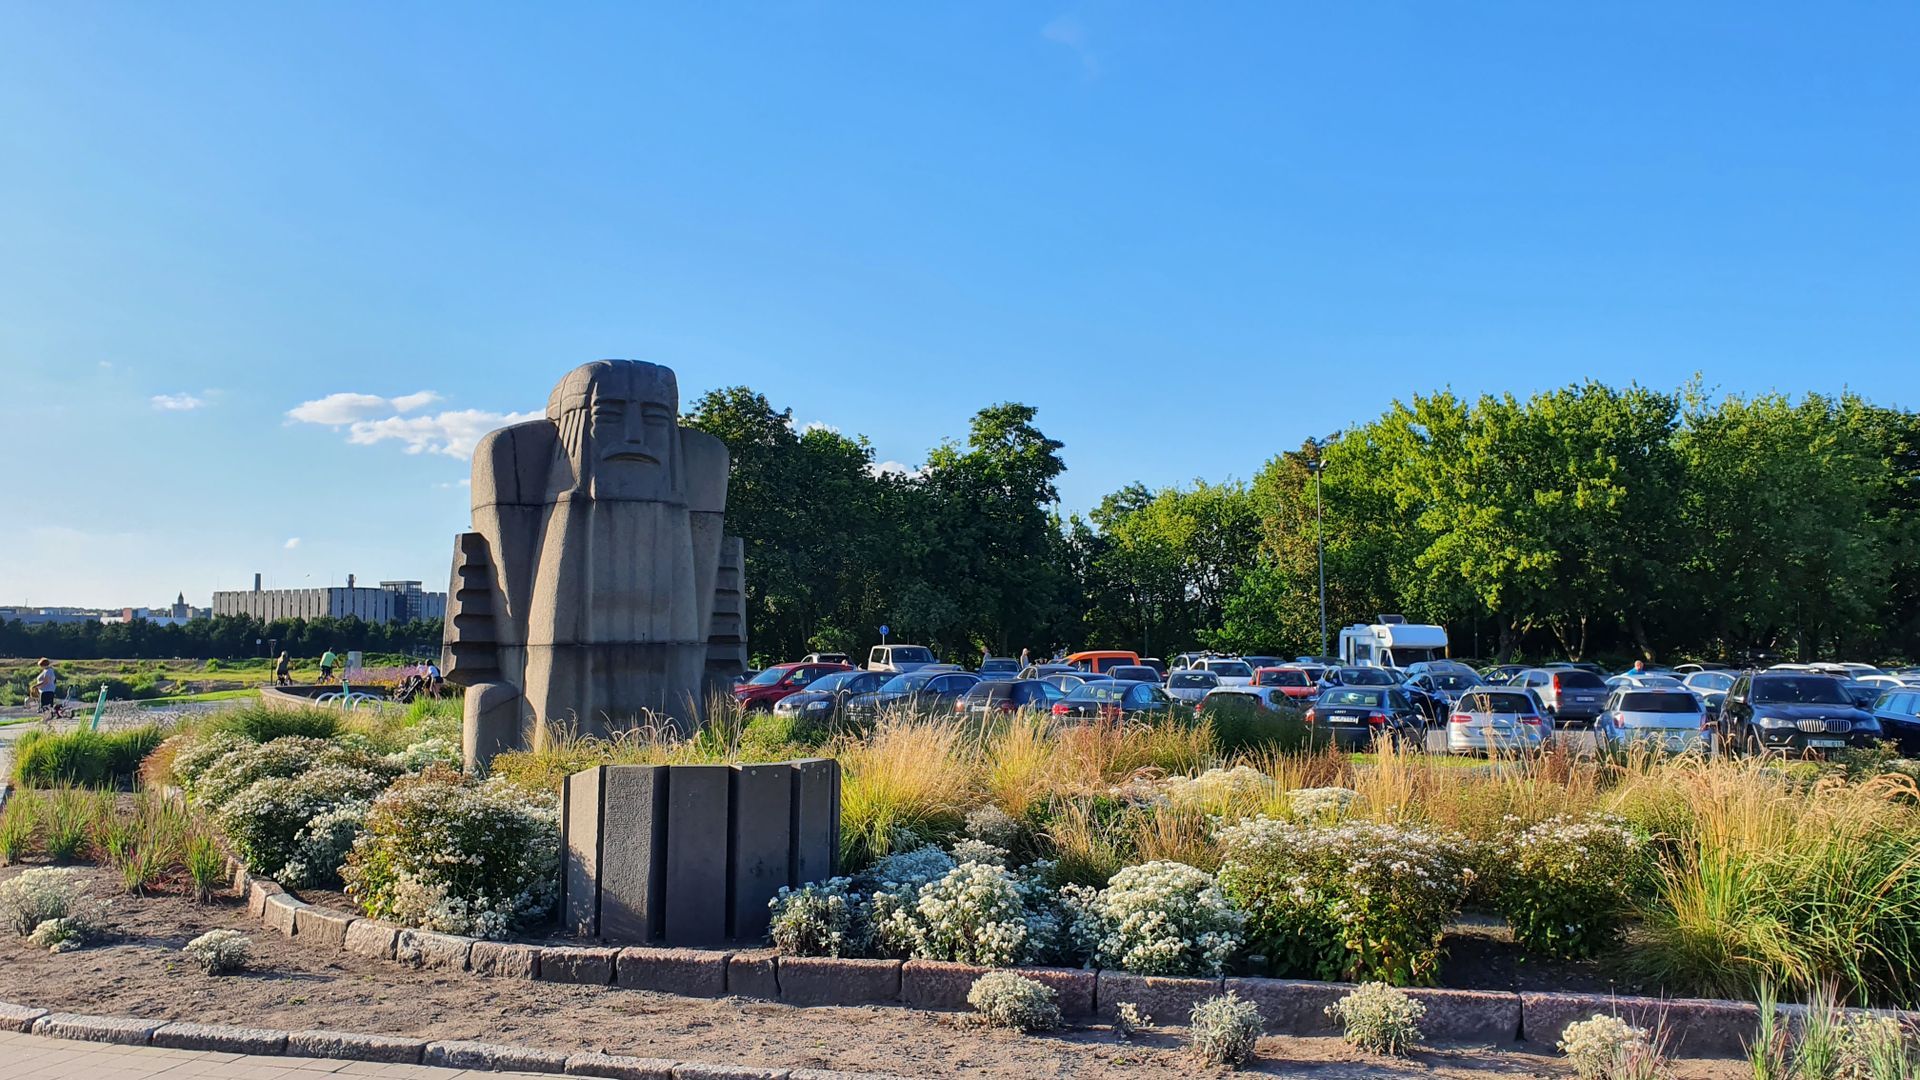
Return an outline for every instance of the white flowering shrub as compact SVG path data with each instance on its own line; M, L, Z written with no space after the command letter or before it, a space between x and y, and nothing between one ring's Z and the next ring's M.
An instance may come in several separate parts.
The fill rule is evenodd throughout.
M1587 1020L1570 1023L1563 1032L1557 1048L1568 1057L1578 1076L1585 1080L1610 1080L1634 1059L1652 1054L1651 1037L1647 1030L1630 1024L1614 1015L1597 1014Z
M198 803L203 801L200 796L202 776L215 764L236 751L255 745L252 741L230 732L221 731L203 736L192 735L180 736L181 743L169 767L174 780L191 799Z
M56 953L71 951L81 948L94 928L82 919L73 917L46 920L40 923L27 938L29 944Z
M1632 910L1635 890L1652 865L1646 845L1618 817L1577 818L1561 816L1538 823L1502 844L1505 856L1495 903L1510 922L1517 942L1530 952L1553 957L1590 957L1616 939Z
M229 929L217 929L198 936L184 946L182 952L208 975L221 975L234 973L245 969L251 958L251 940L241 932Z
M1241 764L1230 769L1211 768L1193 777L1172 777L1162 782L1160 788L1165 800L1175 806L1222 810L1264 800L1276 786L1272 776Z
M1209 998L1194 1006L1190 1015L1189 1041L1192 1051L1208 1065L1238 1068L1251 1057L1262 1027L1257 1005L1230 992Z
M1051 1030L1060 1026L1062 1020L1054 989L1032 979L1007 971L993 971L976 978L969 991L968 1001L988 1026L1007 1028L1025 1032Z
M904 900L888 911L884 922L876 922L876 934L893 947L915 958L960 962L990 966L1011 966L1027 958L1029 929L1025 898L1015 876L1002 866L971 862L960 864L939 879L921 886L910 902Z
M363 806L387 785L389 776L336 764L315 766L296 776L272 776L256 780L224 803L215 819L235 853L256 871L291 885L326 884L336 879L344 853L339 815L345 807Z
M329 739L300 736L285 736L257 744L229 735L214 735L204 744L183 751L176 757L173 768L190 798L204 808L218 811L259 781L275 778L298 778L322 768L336 768L377 775L384 784L402 771L372 751L364 741L352 736ZM223 751L201 766L199 756L206 747L224 747ZM189 758L190 771L184 774L181 758Z
M968 838L956 842L951 849L954 860L961 864L972 862L998 866L1006 866L1010 857L1007 849L981 840Z
M1379 982L1366 982L1325 1010L1327 1014L1342 1023L1344 1040L1360 1049L1377 1054L1402 1055L1420 1040L1419 1020L1425 1016L1425 1005L1411 998L1404 992Z
M971 811L966 815L965 835L970 839L980 841L1004 850L1011 850L1021 841L1022 827L1015 819L997 806L985 805Z
M1219 974L1241 945L1242 914L1232 907L1209 874L1185 864L1161 861L1126 867L1114 875L1105 889L1097 891L1071 885L1060 891L1070 910L1074 939L1097 966L1150 975Z
M774 945L784 954L798 956L850 957L863 955L869 944L865 905L851 878L837 877L824 882L811 883L797 888L782 887L770 903L771 913L770 935Z
M1333 787L1296 789L1289 794L1289 808L1296 819L1313 822L1332 822L1345 817L1353 804L1358 798L1358 793L1352 789Z
M560 848L557 807L549 800L538 802L500 782L476 782L451 770L434 769L399 781L374 800L342 873L348 891L368 914L424 929L489 938L503 937L513 926L547 916L557 898Z
M428 736L384 757L383 762L400 773L418 773L435 766L457 768L463 764L463 751L457 737Z
M22 937L31 936L44 922L75 918L91 923L98 914L98 907L88 895L89 884L86 871L75 867L47 867L27 870L0 884L0 927Z
M1218 880L1225 896L1245 913L1249 951L1265 956L1274 974L1333 980L1379 980L1399 986L1427 981L1438 971L1440 934L1458 911L1474 876L1465 863L1459 838L1423 827L1348 821L1333 825L1248 819L1218 832L1224 856Z

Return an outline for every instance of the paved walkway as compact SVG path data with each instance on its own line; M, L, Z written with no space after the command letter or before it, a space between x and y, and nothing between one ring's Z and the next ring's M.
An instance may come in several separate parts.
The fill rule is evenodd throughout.
M0 1080L144 1080L149 1077L176 1080L318 1080L329 1077L374 1077L392 1080L513 1080L553 1080L552 1075L447 1069L421 1066L276 1056L255 1056L83 1042L0 1031Z

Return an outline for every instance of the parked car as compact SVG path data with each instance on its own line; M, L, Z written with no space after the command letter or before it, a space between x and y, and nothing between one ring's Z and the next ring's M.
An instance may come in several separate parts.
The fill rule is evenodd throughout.
M1609 691L1615 691L1623 688L1642 689L1687 690L1683 680L1672 675L1656 673L1626 673L1606 679L1605 684Z
M1018 659L1012 658L1002 658L990 657L983 659L977 673L983 679L1013 680L1019 677L1021 669Z
M1231 657L1215 657L1202 658L1194 666L1200 669L1209 671L1218 677L1222 686L1249 685L1253 683L1253 668L1242 659Z
M1142 665L1123 665L1110 668L1104 673L1110 678L1115 680L1153 683L1157 685L1163 680L1161 674L1153 668Z
M1059 688L1064 692L1070 692L1080 686L1092 682L1106 682L1113 681L1109 676L1074 670L1053 673L1045 676L1041 680Z
M1345 666L1327 668L1321 675L1322 686L1397 686L1402 680L1394 669L1380 667Z
M1727 692L1734 682L1734 676L1727 671L1702 669L1683 674L1682 683L1700 697L1706 707L1709 716L1716 716Z
M1282 657L1259 655L1243 655L1238 658L1249 665L1248 666L1256 671L1263 667L1275 667L1284 665L1286 661Z
M852 666L849 654L836 652L817 652L808 654L801 659L801 663L821 663L838 664Z
M1209 671L1194 669L1175 669L1169 673L1165 689L1168 694L1176 700L1197 705L1209 692L1220 685L1218 677Z
M1039 664L1031 664L1021 670L1018 674L1019 679L1036 679L1062 673L1073 673L1078 670L1069 665L1058 663L1043 663Z
M1550 724L1534 695L1525 689L1481 686L1465 692L1450 710L1445 743L1450 754L1510 754L1539 747L1544 743Z
M1407 670L1406 684L1443 701L1449 708L1462 695L1472 688L1485 685L1487 681L1472 667L1456 661L1433 661L1413 664Z
M1068 655L1064 661L1070 666L1078 669L1095 673L1106 673L1110 668L1118 666L1139 666L1139 657L1135 652L1123 650L1088 650Z
M781 698L772 708L777 715L799 715L811 721L831 720L841 715L844 704L854 696L875 692L891 678L887 673L849 669L831 673L816 679L805 688Z
M866 715L890 708L949 709L953 701L982 680L972 673L948 671L914 671L898 674L873 692L850 698L845 706L851 713Z
M1052 711L1055 716L1084 719L1123 719L1146 718L1171 713L1179 704L1156 684L1143 682L1105 680L1086 683L1069 691L1065 697L1053 704Z
M1277 712L1298 709L1300 703L1287 693L1283 687L1254 685L1237 686L1219 686L1206 693L1194 706L1195 715L1199 717L1208 707L1225 703L1244 702L1265 711Z
M789 695L807 688L815 679L837 672L851 670L847 665L834 663L789 663L770 667L758 673L751 679L733 688L732 692L735 702L746 712L770 710L776 702Z
M1533 668L1519 673L1508 685L1529 690L1534 693L1557 728L1590 728L1606 704L1608 690L1601 676L1585 669L1568 666L1556 666L1549 668Z
M1843 690L1856 707L1870 711L1884 689L1880 686L1860 681L1850 680L1841 680Z
M1259 668L1255 671L1254 686L1265 688L1269 687L1278 689L1291 699L1309 700L1317 696L1319 689L1317 677L1307 669L1297 665L1280 665Z
M1149 667L1159 673L1160 680L1164 681L1168 673L1169 668L1166 662L1158 658L1152 657L1142 657L1139 662L1141 666Z
M1884 690L1873 705L1872 712L1886 737L1895 741L1901 753L1911 757L1920 754L1920 689L1906 687Z
M1896 673L1883 673L1861 676L1857 681L1878 686L1881 690L1890 689L1920 687L1920 676Z
M875 645L870 651L866 669L874 671L906 672L934 664L936 659L928 647L917 645Z
M1873 714L1854 706L1838 678L1813 672L1771 670L1738 677L1723 701L1719 723L1722 738L1750 751L1775 750L1791 752L1824 751L1878 745L1883 734Z
M1063 698L1065 693L1051 684L1037 680L983 680L964 692L954 703L954 710L958 715L983 717L999 713L1013 713L1021 710L1048 711L1054 702Z
M1624 685L1614 690L1594 726L1596 745L1603 750L1620 750L1635 744L1649 745L1671 752L1699 750L1711 753L1714 748L1713 734L1705 707L1698 695L1676 683L1673 687L1647 687Z
M1335 746L1363 749L1369 747L1376 736L1389 738L1401 744L1417 748L1424 747L1425 721L1405 692L1396 686L1359 686L1338 685L1325 688L1304 714L1305 721L1326 735Z
M1481 673L1487 685L1506 685L1516 676L1529 669L1527 665L1521 664L1501 664L1484 669Z
M1589 662L1558 661L1539 665L1547 669L1564 669L1568 668L1586 671L1604 679L1607 675L1606 669L1597 663Z

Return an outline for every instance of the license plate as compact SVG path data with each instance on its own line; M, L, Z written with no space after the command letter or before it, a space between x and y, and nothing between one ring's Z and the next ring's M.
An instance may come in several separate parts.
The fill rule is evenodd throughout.
M1330 718L1333 723L1344 724L1353 724L1358 722L1358 718L1347 716L1339 716L1337 715Z
M1807 746L1811 748L1844 748L1846 744L1845 740L1835 739L1807 739Z

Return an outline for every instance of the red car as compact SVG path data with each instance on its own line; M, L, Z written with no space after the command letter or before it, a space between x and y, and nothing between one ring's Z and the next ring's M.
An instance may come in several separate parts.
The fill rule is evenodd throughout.
M1319 688L1315 674L1299 666L1285 665L1286 666L1263 667L1255 672L1254 685L1277 688L1290 699L1298 701L1312 700L1318 693Z
M854 670L850 664L838 663L803 662L776 665L762 671L747 682L733 688L732 693L737 704L745 711L768 711L780 699L804 689L817 679L832 673Z

